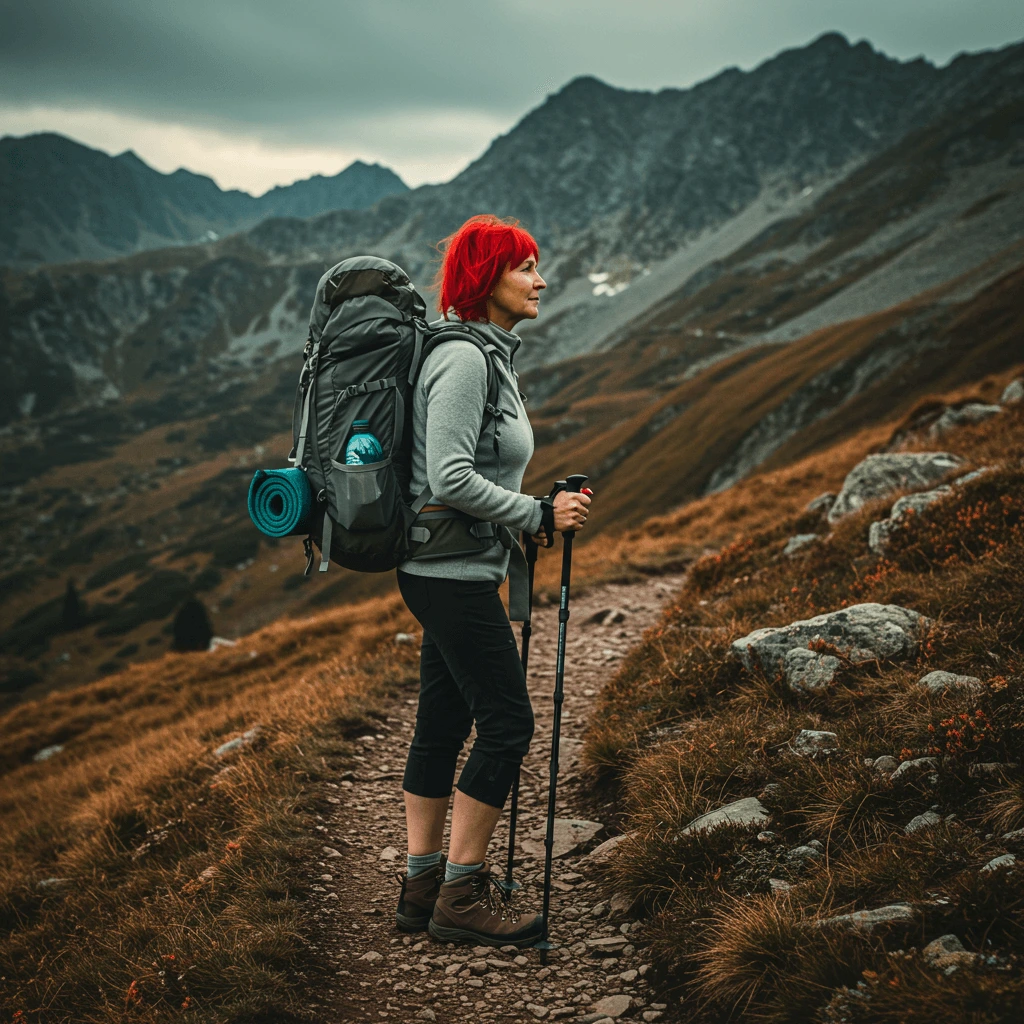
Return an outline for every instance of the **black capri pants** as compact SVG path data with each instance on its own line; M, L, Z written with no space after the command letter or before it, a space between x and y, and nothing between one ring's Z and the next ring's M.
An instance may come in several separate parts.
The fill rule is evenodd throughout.
M404 601L423 628L420 670L420 690L415 730L402 783L405 791L426 798L450 797L457 760L475 720L477 736L456 788L471 797L496 808L503 808L534 732L534 716L514 635L494 582L454 580L396 572Z

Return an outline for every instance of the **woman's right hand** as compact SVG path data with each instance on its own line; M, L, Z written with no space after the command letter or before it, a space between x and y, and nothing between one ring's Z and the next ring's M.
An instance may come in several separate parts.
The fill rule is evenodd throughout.
M560 532L572 532L579 531L586 523L592 498L586 494L576 492L560 491L553 500L555 531Z

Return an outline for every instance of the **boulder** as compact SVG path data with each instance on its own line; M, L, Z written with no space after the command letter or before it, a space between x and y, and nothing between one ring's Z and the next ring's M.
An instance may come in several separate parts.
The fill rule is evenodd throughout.
M580 863L590 867L602 867L608 864L618 846L624 842L633 838L633 833L622 833L603 842L583 858Z
M901 782L905 783L933 771L937 771L939 767L939 761L932 756L903 761L892 773L891 778L892 783Z
M39 762L47 760L52 757L61 752L65 747L61 744L54 744L45 747L36 752L31 759L35 762Z
M942 820L941 816L935 812L930 810L914 817L904 828L905 834L911 834L940 824Z
M593 1004L593 1011L605 1014L610 1017L617 1018L626 1012L632 1006L632 1000L630 996L625 994L618 994L604 997Z
M977 960L977 955L965 950L959 938L954 934L948 934L940 937L927 944L922 951L923 958L931 966L945 971L949 973L961 967L971 966Z
M911 510L917 515L930 505L952 493L952 486L943 485L938 488L901 497L894 504L887 519L873 522L869 529L869 547L876 554L884 553L892 532Z
M822 855L822 848L820 842L816 841L810 843L794 847L786 852L786 857L787 861L801 863L812 860L819 859Z
M770 813L755 796L738 800L697 817L680 830L682 835L690 835L701 831L709 832L724 825L734 825L747 828L762 827L770 822Z
M783 556L791 557L799 551L812 543L818 539L819 534L815 533L809 533L807 534L798 534L789 538L783 550Z
M856 511L868 502L894 493L899 490L928 488L962 464L962 459L950 453L933 452L929 453L890 453L869 455L850 471L836 500L828 514L829 521L834 522Z
M933 695L940 695L951 689L979 690L983 688L980 678L937 670L929 673L919 679L917 684Z
M811 512L817 512L827 515L834 504L837 496L834 492L823 492L807 504L806 511Z
M984 466L967 473L953 480L953 486L960 486L979 478L984 475L993 471L995 467L989 466Z
M873 761L872 768L876 771L891 775L896 770L899 765L898 759L890 755L882 755Z
M810 693L826 689L832 682L841 666L839 659L833 656L812 651L806 648L794 648L788 652L783 660L783 670L789 688L795 692Z
M1004 390L1000 400L1003 405L1021 403L1024 399L1024 379L1018 378L1009 383Z
M978 423L999 414L1003 411L1000 405L995 405L975 402L966 404L958 408L947 407L938 418L930 426L928 432L930 438L937 439L962 426Z
M905 926L913 923L917 916L913 907L905 902L867 910L863 910L819 920L815 923L820 927L841 929L852 933L869 935L878 930L882 930L896 926Z
M63 877L50 877L37 881L36 889L46 892L56 892L68 888L73 884L71 878Z
M252 745L262 735L262 726L256 725L234 739L226 742L217 747L213 752L214 756L218 757L222 757L248 746Z
M1001 869L1007 869L1013 867L1016 863L1016 855L1012 853L1008 853L996 857L989 861L980 869L981 873L992 873Z
M791 747L794 753L803 756L808 756L819 752L835 750L839 748L838 736L833 732L803 729L799 731L791 741Z
M809 650L811 643L822 640L836 648L854 663L903 657L912 653L917 647L922 631L929 621L918 612L898 606L865 603L795 622L785 626L759 629L733 642L730 649L749 671L759 666L769 674L781 669L790 688L798 692L825 687L832 679L840 664L835 657ZM796 650L803 650L802 654L790 654Z
M596 836L604 827L603 823L581 820L556 818L554 823L552 855L555 859L566 856L579 846ZM544 840L546 833L546 827L531 832L521 845L524 852L531 856L543 858L545 854Z

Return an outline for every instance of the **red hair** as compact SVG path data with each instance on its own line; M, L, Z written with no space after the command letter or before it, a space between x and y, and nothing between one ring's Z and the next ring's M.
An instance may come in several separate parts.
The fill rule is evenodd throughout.
M439 312L447 319L449 310L453 310L461 320L487 321L487 299L506 270L539 253L536 241L514 218L502 219L492 214L472 216L458 230L441 241L437 246L444 256L436 280Z

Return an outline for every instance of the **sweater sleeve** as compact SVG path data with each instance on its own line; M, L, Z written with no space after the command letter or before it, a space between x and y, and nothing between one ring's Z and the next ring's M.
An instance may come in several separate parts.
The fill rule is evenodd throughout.
M482 476L475 468L476 451L483 423L487 381L486 357L473 343L453 340L436 348L426 359L420 377L426 399L426 425L425 448L427 480L435 500L483 520L499 523L513 529L535 533L540 528L541 506L538 499L500 486Z

